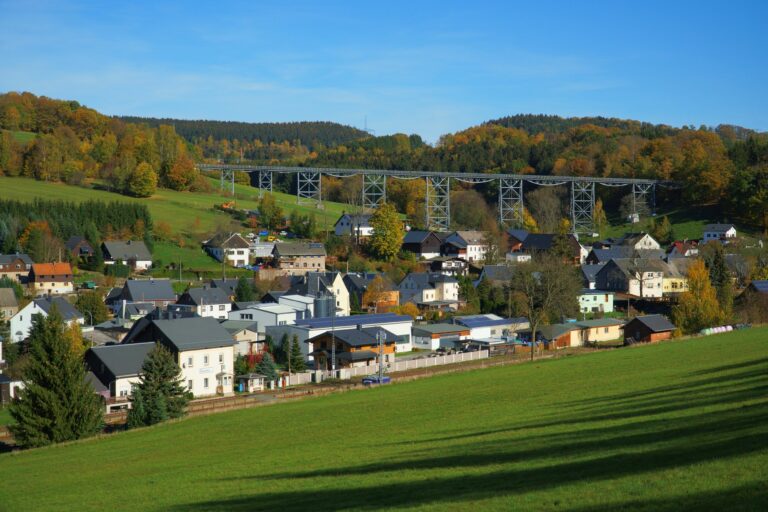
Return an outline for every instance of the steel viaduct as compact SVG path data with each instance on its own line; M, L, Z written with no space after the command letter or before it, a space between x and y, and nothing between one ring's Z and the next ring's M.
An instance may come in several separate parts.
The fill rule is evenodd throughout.
M523 183L526 182L540 186L570 185L571 199L571 221L573 232L577 234L590 234L594 232L593 215L596 185L611 187L631 187L635 204L642 200L654 207L656 186L676 187L676 183L658 180L620 178L471 173L330 168L240 165L226 164L197 164L197 168L203 171L220 171L221 189L231 188L234 195L234 172L256 174L260 197L266 191L272 191L273 173L292 173L297 175L297 199L300 204L321 201L321 179L323 175L344 178L359 175L363 177L362 206L367 209L375 209L386 200L386 182L388 177L405 180L425 179L426 183L426 224L429 229L445 231L450 230L450 183L452 179L467 183L477 184L498 181L499 186L498 209L501 225L521 226L523 218Z

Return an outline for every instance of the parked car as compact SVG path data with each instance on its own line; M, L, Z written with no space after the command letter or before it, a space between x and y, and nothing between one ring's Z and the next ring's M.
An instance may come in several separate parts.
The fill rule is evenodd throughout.
M258 236L262 237L267 236L269 235L269 231L265 230L262 230L258 232Z
M381 381L379 381L379 375L373 375L371 376L367 376L362 379L362 383L365 385L370 385L387 384L391 382L391 378L387 376L382 376Z
M279 235L282 236L286 236L288 234L287 231L283 230L279 232Z

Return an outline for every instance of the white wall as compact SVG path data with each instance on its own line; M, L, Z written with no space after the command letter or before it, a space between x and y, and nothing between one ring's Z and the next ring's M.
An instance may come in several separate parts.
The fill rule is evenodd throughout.
M207 349L185 351L178 354L178 363L182 371L183 384L197 397L216 395L219 384L219 379L223 379L222 384L224 395L233 393L234 351L232 346ZM209 357L206 364L205 356ZM192 359L191 366L189 359Z
M10 336L13 342L21 342L28 336L32 326L32 316L40 313L43 317L47 317L47 313L36 305L35 301L32 301L15 315L10 320ZM83 325L85 322L83 317L66 322L68 326L75 322ZM21 335L16 334L21 331Z
M232 303L226 303L224 304L206 304L198 306L195 308L198 315L202 317L209 317L224 320L228 319L232 307Z
M115 381L111 387L110 391L112 397L119 398L126 398L132 394L132 384L138 385L140 383L140 379L138 375L135 376L119 378Z
M438 338L434 339L430 336L413 336L413 347L418 349L425 350L429 350L433 351L438 349L440 345L440 339Z
M252 320L257 322L257 329L260 334L264 334L267 327L281 325L291 325L295 323L296 311L285 313L276 313L255 307L242 310L233 311L228 314L229 319L234 320Z

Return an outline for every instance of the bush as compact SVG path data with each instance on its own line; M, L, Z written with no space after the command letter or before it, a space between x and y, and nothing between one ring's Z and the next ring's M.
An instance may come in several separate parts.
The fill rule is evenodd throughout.
M120 263L116 263L111 265L105 265L105 275L111 276L119 278L127 278L130 274L130 267L124 264Z

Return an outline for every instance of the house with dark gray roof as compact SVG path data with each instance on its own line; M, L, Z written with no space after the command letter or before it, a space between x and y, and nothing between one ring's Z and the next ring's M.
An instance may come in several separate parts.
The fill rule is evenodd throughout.
M544 253L550 253L554 249L558 234L544 233L530 233L521 244L521 251L529 254ZM576 264L583 263L587 255L588 251L581 245L573 234L567 234L565 243L569 250L568 259Z
M0 278L5 277L16 280L20 282L25 282L34 263L30 257L26 254L20 253L15 253L13 254L0 254Z
M606 249L596 248L592 248L589 252L586 258L586 264L604 264L613 259L637 258L644 259L663 259L665 255L664 251L660 249L643 249L639 250L629 246L618 245Z
M624 325L624 333L625 341L630 339L635 342L655 342L671 338L676 328L665 316L657 314L635 317Z
M725 241L729 239L737 237L737 230L733 224L708 224L704 226L703 233L703 242L705 243L714 240Z
M334 313L337 316L346 316L350 314L350 294L341 273L337 272L307 272L306 274L298 276L292 276L290 287L283 296L292 295L298 295L315 299L323 299L331 297L331 307L327 309L328 314ZM283 303L282 298L278 298L278 303ZM314 316L320 316L318 311Z
M334 231L337 236L353 236L357 238L362 238L371 236L373 232L373 227L369 224L372 214L368 213L359 213L355 214L349 213L343 213L334 225Z
M283 272L283 275L300 275L310 272L324 272L326 263L326 253L324 244L320 243L276 243L272 253L275 267Z
M79 311L70 303L62 297L46 297L36 299L32 301L10 318L10 337L15 342L21 342L29 336L35 314L46 318L51 312L55 308L66 324L69 325L76 323L83 325L85 320L83 314Z
M140 382L141 369L148 354L155 346L154 342L105 345L91 348L86 351L84 359L87 367L104 387L108 388L111 401L109 409L114 409L127 407L129 397L132 395L133 387Z
M190 288L181 295L175 305L186 306L190 310L195 312L198 316L205 317L210 317L222 320L227 319L232 307L232 303L229 295L221 288L212 288L205 286L204 287Z
M87 258L93 255L94 249L88 240L82 236L71 236L65 244L66 249L76 258Z
M219 261L225 260L227 264L237 267L243 267L249 264L250 258L250 243L238 233L220 233L203 243L203 248L213 257Z
M143 241L106 241L102 243L101 248L103 255L105 264L109 265L117 263L121 263L127 265L136 270L146 270L150 268L152 263L152 257L150 252Z
M456 278L438 273L412 272L403 279L398 286L400 294L400 303L412 302L421 308L443 310L455 310L460 306L459 293L459 285Z
M443 240L440 235L431 231L412 230L405 233L402 245L402 251L414 253L417 258L430 259L436 258L440 256L442 247Z
M158 342L170 350L181 369L183 381L195 397L218 395L228 395L233 393L234 349L235 341L231 333L220 324L216 319L208 317L195 317L171 319L155 319L147 317L137 321L123 340L124 344L131 343Z
M665 274L669 272L669 266L661 259L620 258L610 260L596 273L596 289L624 293L635 297L650 298L661 298L663 294L663 279Z
M123 301L130 303L131 302L153 303L157 308L164 308L169 304L176 303L177 297L172 287L170 280L166 279L154 279L140 280L128 279L118 294L113 290L109 293L105 302L116 312L120 310Z
M6 322L18 312L18 301L16 297L14 289L10 288L0 288L0 322Z
M208 285L212 288L219 288L226 292L230 296L232 300L234 300L239 279L235 278L226 278L224 279L211 279Z
M509 283L512 278L514 271L514 267L507 265L484 265L482 270L477 280L474 282L475 286L479 285L483 280L487 280L494 286L503 286Z

